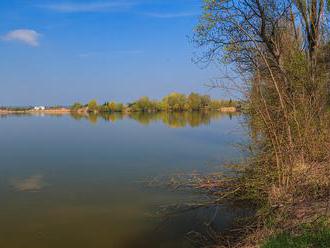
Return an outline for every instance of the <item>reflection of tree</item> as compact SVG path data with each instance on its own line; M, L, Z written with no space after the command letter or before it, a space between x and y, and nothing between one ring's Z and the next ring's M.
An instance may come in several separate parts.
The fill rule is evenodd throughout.
M41 175L34 175L27 178L19 179L14 179L12 183L12 186L18 191L22 191L26 192L30 191L39 191L44 187L43 176Z
M95 124L97 123L99 115L94 113L89 113L88 115L88 119L90 123Z
M216 117L216 113L204 112L193 112L187 117L188 119L189 125L192 127L196 127L202 125L209 125L211 120L212 119Z
M86 118L86 116L84 116L84 115L77 112L70 112L71 117L74 119L79 121L80 120L84 118Z
M186 115L187 113L169 112L163 114L162 119L163 123L167 125L172 128L181 128L186 126L187 124L187 120Z
M109 122L115 122L121 120L125 117L127 117L136 121L143 125L148 125L159 120L171 128L182 128L188 126L193 127L197 127L203 125L209 125L212 120L219 119L224 116L228 116L228 114L219 112L205 111L193 111L191 112L160 112L152 113L144 112L120 113L106 113L98 114L92 113L84 114L72 113L71 116L76 120L87 119L93 124L97 123L99 117ZM228 117L233 118L231 117L237 114L233 113L230 113Z
M221 118L222 114L218 112L196 112L192 111L194 112L174 113L167 113L162 120L166 124L170 127L173 128L178 128L185 127L188 125L191 127L197 127L201 125L209 125L211 120Z
M125 115L121 112L112 112L114 113L108 112L106 112L99 115L106 121L112 122L116 122L118 120L122 120L124 116Z
M156 121L160 119L161 112L152 113L144 112L134 112L129 114L129 118L133 119L144 125L149 125L151 123Z
M129 117L145 125L147 125L152 122L160 120L169 127L174 128L182 128L188 126L193 127L197 127L201 125L208 125L212 119L219 119L224 114L217 112L160 112L158 113L132 113Z

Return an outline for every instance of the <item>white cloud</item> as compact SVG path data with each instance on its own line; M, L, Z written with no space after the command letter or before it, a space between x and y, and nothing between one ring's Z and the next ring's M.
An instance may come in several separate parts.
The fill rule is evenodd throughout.
M82 12L97 12L108 11L126 9L131 7L135 4L133 2L117 1L112 1L114 2L101 3L103 2L83 3L61 3L57 4L41 5L39 7L51 10L57 12L67 13Z
M9 32L2 37L3 40L8 41L18 41L26 44L35 47L39 45L39 40L40 34L37 32L33 30L27 29L18 29Z
M194 12L175 12L171 13L153 12L145 13L145 15L152 17L159 18L175 18L186 17L195 16L199 14L200 13Z

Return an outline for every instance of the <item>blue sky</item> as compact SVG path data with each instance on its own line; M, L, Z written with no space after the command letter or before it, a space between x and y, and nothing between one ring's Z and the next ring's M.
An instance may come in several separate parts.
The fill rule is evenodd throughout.
M173 91L185 93L193 91L210 94L215 97L222 97L220 90L209 91L204 85L218 75L219 71L213 66L204 69L192 63L191 59L197 51L187 37L192 35L192 31L197 22L201 9L201 0L83 0L60 1L40 0L0 0L0 85L0 105L33 105L70 104L75 101L85 102L95 98L101 103L108 100L128 102L144 95L157 99Z

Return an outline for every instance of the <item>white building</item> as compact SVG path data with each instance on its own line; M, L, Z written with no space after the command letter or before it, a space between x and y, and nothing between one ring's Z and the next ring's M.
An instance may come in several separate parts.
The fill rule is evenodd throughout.
M35 106L34 109L36 111L40 111L45 110L45 107L43 106Z

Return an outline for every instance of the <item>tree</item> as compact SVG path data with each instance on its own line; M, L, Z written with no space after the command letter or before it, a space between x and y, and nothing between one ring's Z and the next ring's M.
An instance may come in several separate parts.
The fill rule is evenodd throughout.
M116 108L116 103L114 102L109 102L107 105L110 112L115 112Z
M121 103L117 103L115 106L115 112L123 112L124 108L124 105Z
M188 100L187 100L189 105L191 109L191 110L195 111L199 110L202 104L202 101L200 96L196 93L192 93L188 96Z
M274 166L277 170L277 185L288 187L292 179L293 167L300 162L318 160L320 150L324 155L324 139L320 131L324 123L327 94L327 80L328 72L318 57L322 47L329 42L329 36L325 35L329 27L329 12L326 7L329 6L329 1L319 0L303 1L281 0L204 0L204 13L199 24L196 28L194 40L199 47L204 48L199 60L203 62L211 62L215 60L235 66L235 72L240 78L243 83L239 84L239 90L243 91L250 104L251 115L254 123L258 123L259 141L258 149L262 146L264 154L271 154L262 165L271 167L270 172L274 172ZM232 79L224 79L219 85L229 88L238 86Z
M320 37L322 34L322 24L324 24L323 16L328 9L329 11L330 1L328 0L315 0L311 1L301 0L297 0L295 1L299 16L301 17L301 25L305 33L304 37L306 42L308 46L308 50L309 56L311 62L311 66L314 67L316 66L316 51L319 46L321 41ZM311 71L314 72L315 68Z
M83 106L81 103L77 102L76 102L71 106L71 110L76 111L82 108Z
M154 112L158 111L158 103L154 101L151 101L148 97L144 96L145 97L142 97L133 104L131 105L131 109L134 111L150 112Z
M167 108L170 110L177 111L183 111L185 107L187 100L186 96L183 94L177 93L175 92L168 95L169 96L164 97L163 101L166 106L167 104Z
M211 100L210 96L206 95L202 95L204 96L201 96L201 106L199 107L204 108L208 108L210 106Z
M96 112L98 109L98 105L96 100L92 100L88 103L87 107L88 105L88 111L91 112Z

